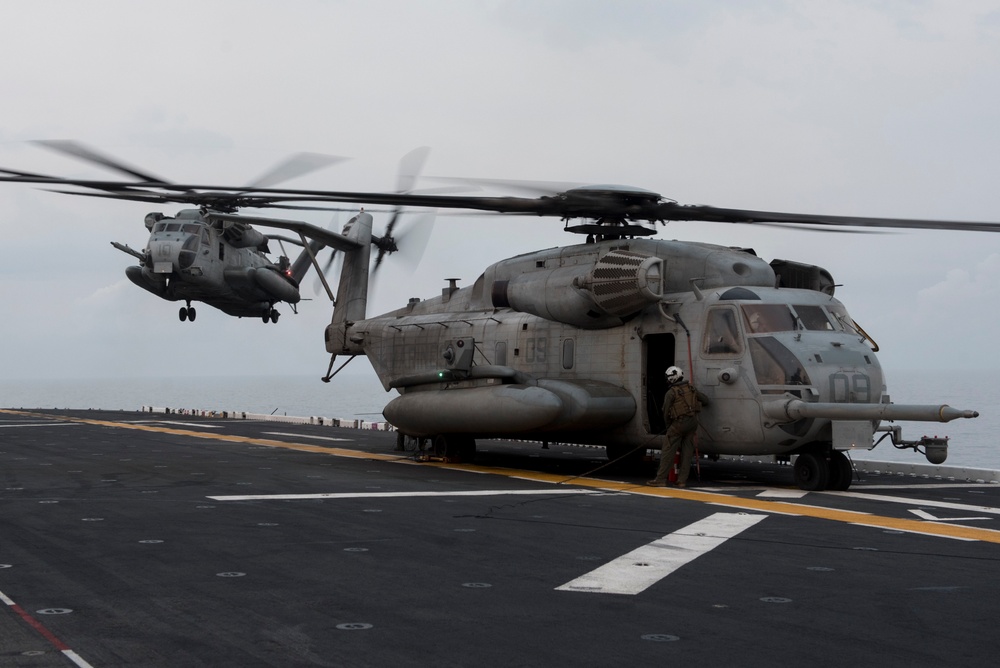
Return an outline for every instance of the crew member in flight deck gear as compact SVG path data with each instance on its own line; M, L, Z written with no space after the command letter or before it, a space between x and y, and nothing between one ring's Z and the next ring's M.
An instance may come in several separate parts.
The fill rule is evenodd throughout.
M698 425L697 418L702 406L710 405L708 397L686 382L682 369L672 366L667 369L665 376L668 386L663 407L664 416L667 427L663 443L658 471L655 478L646 483L651 486L667 486L668 474L679 448L681 453L680 464L677 483L677 487L685 487L694 450L694 436Z

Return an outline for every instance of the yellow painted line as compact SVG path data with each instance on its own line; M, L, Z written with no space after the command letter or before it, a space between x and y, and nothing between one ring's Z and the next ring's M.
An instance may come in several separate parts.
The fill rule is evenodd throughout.
M1000 531L943 523L888 517L859 512L811 506L803 504L753 498L742 498L717 493L675 488L659 488L595 479L577 478L521 470L435 463L431 465L454 469L493 473L506 476L555 484L571 484L601 490L682 499L746 510L814 518L957 539L974 540L1000 544Z
M687 500L739 509L806 517L949 538L981 541L1000 544L1000 531L944 523L888 517L859 512L818 507L783 501L736 497L717 493L687 489L649 487L612 481L556 475L515 469L437 462L429 462L421 465L479 473L484 473L553 484L569 484L603 491L629 493ZM367 453L353 450L190 430L61 416L0 409L0 413L157 433L188 436L204 439L284 448L299 451L327 454L347 458L412 463L412 458L405 456Z
M340 448L335 448L265 439L156 426L97 420L65 416L60 416L8 410L0 409L0 413L6 413L65 422L70 422L164 434L187 436L204 439L283 448L299 451L327 454L348 458L372 460L393 461L409 458L395 455L375 454Z

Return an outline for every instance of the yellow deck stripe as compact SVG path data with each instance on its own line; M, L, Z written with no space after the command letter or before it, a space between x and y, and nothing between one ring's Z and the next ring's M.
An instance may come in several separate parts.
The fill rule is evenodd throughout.
M681 499L740 509L822 519L936 536L987 542L1000 544L1000 531L943 523L889 517L860 512L818 507L783 501L741 498L717 493L675 488L657 488L604 480L570 477L508 468L434 462L423 465L450 469L492 474L552 484L570 484L593 489ZM327 454L340 457L397 462L411 462L411 457L368 453L346 449L172 428L79 418L0 409L0 413L126 429L186 436L205 439L284 448L299 451Z

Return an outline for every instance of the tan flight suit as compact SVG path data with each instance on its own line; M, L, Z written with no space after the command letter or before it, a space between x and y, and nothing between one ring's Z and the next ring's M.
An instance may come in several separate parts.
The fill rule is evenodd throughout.
M663 443L658 471L652 483L659 484L667 483L669 470L673 465L676 454L679 448L681 455L677 482L679 486L685 486L690 470L691 461L694 451L694 436L698 425L697 418L702 406L710 404L708 397L693 387L687 381L670 386L665 397L663 410L667 428Z

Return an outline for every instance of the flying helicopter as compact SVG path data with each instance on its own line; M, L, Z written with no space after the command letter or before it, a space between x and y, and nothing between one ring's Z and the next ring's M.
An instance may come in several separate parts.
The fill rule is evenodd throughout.
M322 230L311 230L312 241L271 234L267 236L252 226L254 219L236 214L241 202L231 193L215 193L186 190L174 200L198 206L169 216L156 212L146 215L144 224L150 236L141 252L114 240L110 245L138 260L138 264L127 267L124 273L132 283L165 300L186 302L179 310L179 321L195 321L198 312L191 302L202 302L235 317L260 317L264 323L277 323L280 313L274 306L284 301L295 311L300 298L300 283L324 246ZM35 142L49 149L171 189L171 183L76 142L53 140ZM279 164L254 181L248 188L272 185L345 159L313 153L300 153ZM147 195L128 188L89 194L91 196L149 201ZM284 242L303 248L293 262L285 253ZM283 253L273 262L269 257L272 242L278 242ZM310 226L300 223L302 231Z
M373 218L364 212L353 218L341 236L344 257L332 319L324 334L331 358L327 381L338 356L367 356L385 389L399 392L383 410L402 438L429 439L438 455L467 460L474 458L477 439L510 438L602 445L611 461L638 461L665 428L661 407L666 390L665 369L677 365L712 402L699 416L698 442L701 455L770 455L793 462L796 483L805 490L848 489L854 476L849 451L872 448L888 436L894 446L922 452L932 464L946 461L948 438L903 439L901 426L882 424L899 420L943 422L979 416L977 412L940 405L892 404L875 344L835 296L836 283L827 269L795 260L763 260L751 249L653 238L657 224L675 220L859 228L900 228L1000 232L999 223L831 216L682 205L649 190L619 186L578 187L536 197L483 197L302 190L260 189L239 195L267 205L295 201L443 208L561 218L567 232L586 236L585 242L503 259L487 267L471 286L460 288L453 278L437 297L411 300L399 309L373 317L366 313ZM65 183L92 189L147 189L168 201L175 196L149 181L129 184L75 181ZM236 192L223 186L182 186ZM9 171L8 181L27 180Z

